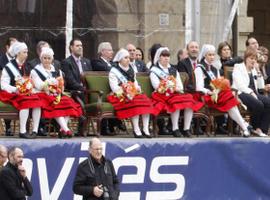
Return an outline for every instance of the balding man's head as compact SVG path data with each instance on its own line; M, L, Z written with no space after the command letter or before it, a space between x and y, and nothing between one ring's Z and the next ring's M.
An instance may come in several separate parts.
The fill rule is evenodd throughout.
M102 156L102 144L100 140L101 139L99 139L95 137L91 139L89 143L89 152L92 157L97 161L99 162L101 160Z
M135 45L134 45L130 43L131 44L127 44L126 46L126 50L127 49L130 55L130 61L133 62L136 58L136 49Z

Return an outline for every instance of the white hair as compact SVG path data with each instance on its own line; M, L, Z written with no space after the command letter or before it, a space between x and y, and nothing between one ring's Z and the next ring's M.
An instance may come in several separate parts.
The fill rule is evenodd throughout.
M53 50L49 47L42 47L41 49L40 58L44 56L44 55L51 56L49 57L53 58L54 54Z
M107 49L111 49L112 47L111 43L109 42L101 42L98 47L98 52L97 53L99 54L103 51L101 50Z
M16 57L14 56L18 55L18 53L26 49L26 50L28 49L26 44L23 42L19 42L17 41L13 43L10 47L8 51L9 51L9 53L12 57Z

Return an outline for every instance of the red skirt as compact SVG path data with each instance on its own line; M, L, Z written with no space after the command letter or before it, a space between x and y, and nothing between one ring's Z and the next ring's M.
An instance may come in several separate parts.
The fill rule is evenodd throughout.
M222 91L218 94L218 98L217 103L213 102L211 98L211 96L202 94L200 93L195 93L194 98L194 99L201 100L201 98L203 98L206 104L210 107L218 110L222 112L226 112L232 108L233 107L238 105L239 103L239 102L234 96L231 91L232 90L225 90L223 91Z
M158 112L155 114L158 114L165 111L171 113L176 111L177 110L183 110L181 109L189 108L193 110L193 111L197 111L203 107L203 103L199 101L194 100L191 94L184 94L176 93L172 94L169 96L164 95L157 92L153 92L152 94L152 98L154 103L155 110Z
M15 93L9 93L3 90L1 90L0 93L0 100L5 103L8 103L12 105L18 110L41 107L43 106L43 102L40 99L38 94L24 95L19 94Z
M39 93L39 96L43 103L42 112L42 117L45 118L51 118L69 116L74 117L78 117L82 115L82 109L80 105L71 98L66 96L62 96L60 101L58 104L54 104L55 98L54 96L48 95L45 93Z
M152 101L144 94L138 94L140 95L136 95L132 100L126 102L124 101L120 102L119 98L114 95L109 95L107 98L108 100L112 105L113 106L116 113L117 118L121 119L130 118L137 115L146 114L153 114L155 113Z

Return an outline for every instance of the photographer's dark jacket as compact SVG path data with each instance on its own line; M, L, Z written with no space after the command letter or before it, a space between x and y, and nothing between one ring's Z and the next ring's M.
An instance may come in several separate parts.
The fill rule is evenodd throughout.
M100 163L96 162L94 158L91 155L90 157L79 164L73 184L73 192L76 194L81 195L83 196L83 200L103 200L104 198L103 197L97 198L93 193L93 189L95 186L102 185L107 187L109 191L110 199L111 200L118 200L119 192L119 182L116 175L112 162L104 157L102 157L102 162Z
M1 169L0 174L0 199L7 200L25 200L27 196L31 196L33 192L32 186L31 185L27 177L25 178L22 177L17 167L8 162L6 166Z

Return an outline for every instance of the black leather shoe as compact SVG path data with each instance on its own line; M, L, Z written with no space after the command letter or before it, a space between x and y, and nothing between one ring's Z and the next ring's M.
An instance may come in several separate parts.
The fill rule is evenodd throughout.
M216 131L215 129L215 134L228 135L231 133L222 126L218 126L220 127L217 127Z
M25 139L30 139L33 137L28 133L19 133L19 137Z
M31 137L32 139L37 138L35 137L39 134L36 132L32 132Z
M146 135L144 131L142 131L142 135L146 138L152 138L152 136L147 134Z
M117 127L119 128L119 130L124 131L126 131L127 130L125 125L121 122L120 125L119 123Z
M106 136L110 135L114 135L114 132L111 132L109 128L110 127L106 127L106 128L101 129L101 135L108 135Z
M40 136L47 136L47 134L45 130L46 129L40 128L39 127L38 133L35 135Z
M185 130L182 132L183 136L187 137L191 137L192 135L190 130Z
M179 129L173 131L173 136L176 137L182 137L182 134Z
M13 136L12 131L11 133L11 128L7 129L5 132L5 136Z
M161 135L169 135L170 133L168 129L164 126L162 128L160 127L158 134Z
M143 138L143 135L138 135L133 131L134 138Z

